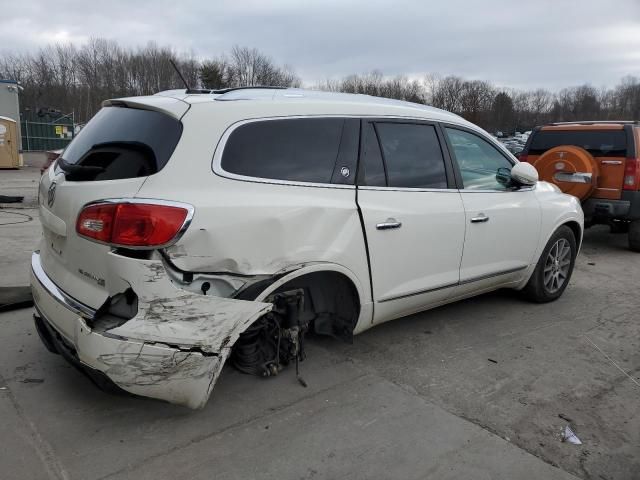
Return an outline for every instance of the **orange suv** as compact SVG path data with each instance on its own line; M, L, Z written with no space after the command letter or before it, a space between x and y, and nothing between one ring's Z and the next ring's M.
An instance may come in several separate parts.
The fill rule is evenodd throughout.
M585 216L585 226L597 224L609 224L613 231L628 232L630 250L640 252L640 121L582 121L557 123L536 127L532 132L519 158L534 165L538 171L541 179L556 184L563 192L576 196L581 200Z

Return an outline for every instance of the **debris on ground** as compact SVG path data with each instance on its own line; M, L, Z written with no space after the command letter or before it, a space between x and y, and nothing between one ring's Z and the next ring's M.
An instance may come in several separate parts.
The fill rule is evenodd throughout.
M564 430L563 435L562 441L564 442L568 442L575 445L582 445L581 441L569 426L567 425Z
M24 200L24 196L14 196L0 195L0 203L20 203Z
M488 357L488 361L492 362L492 363L496 364L499 362L493 359L489 358Z
M559 416L558 417L570 423L574 422L573 421L570 417L567 416L562 413L561 413L557 415Z
M44 379L40 378L26 378L20 381L23 383L35 383L39 384L44 382Z
M0 287L0 312L4 312L33 306L33 300L31 290L31 288L27 286L17 286L15 287Z

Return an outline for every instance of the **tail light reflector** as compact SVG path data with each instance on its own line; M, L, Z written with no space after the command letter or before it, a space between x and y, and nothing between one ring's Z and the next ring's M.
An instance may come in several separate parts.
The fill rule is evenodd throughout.
M522 154L522 153L517 156L520 162L528 162L528 155L526 154Z
M192 207L185 205L173 205L131 202L107 202L88 205L80 212L76 224L76 230L78 234L86 238L111 245L135 248L155 248L169 244L176 238L188 221Z
M626 158L623 187L624 190L633 190L635 191L640 190L640 158Z

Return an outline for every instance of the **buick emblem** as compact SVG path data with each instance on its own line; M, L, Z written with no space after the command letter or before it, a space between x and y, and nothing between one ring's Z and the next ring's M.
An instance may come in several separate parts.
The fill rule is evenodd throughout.
M53 204L55 200L56 184L56 182L52 182L48 189L47 202L47 203L50 208Z

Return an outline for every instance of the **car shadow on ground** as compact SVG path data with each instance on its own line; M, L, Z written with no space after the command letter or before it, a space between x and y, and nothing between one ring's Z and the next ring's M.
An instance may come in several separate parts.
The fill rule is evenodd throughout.
M595 226L587 230L571 281L562 297L551 304L528 303L516 290L502 290L457 302L380 325L355 337L352 346L331 338L310 336L309 343L335 355L348 359L361 368L395 383L458 416L473 422L546 461L584 478L631 478L640 468L636 445L640 440L640 407L637 402L637 387L620 369L640 381L640 359L637 340L640 336L637 312L640 307L640 296L629 294L629 286L640 281L640 254L629 251L625 234L611 234L608 226ZM580 447L561 442L561 431L570 424L584 444Z

